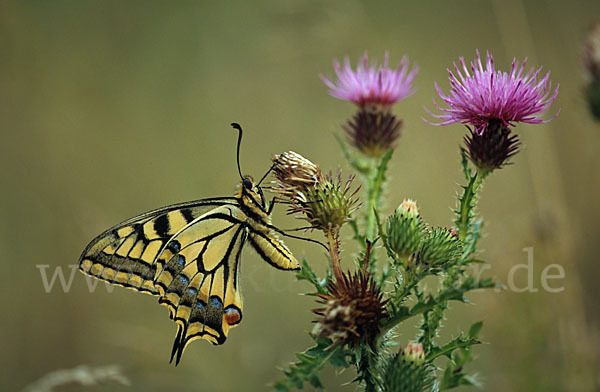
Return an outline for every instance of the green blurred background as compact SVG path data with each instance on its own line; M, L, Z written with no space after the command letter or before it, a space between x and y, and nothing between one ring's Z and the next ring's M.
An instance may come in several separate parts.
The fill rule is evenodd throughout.
M436 225L450 225L460 175L457 149L465 129L460 126L434 127L422 122L424 104L431 108L435 80L447 91L446 68L460 56L472 59L476 48L493 52L498 67L507 70L513 55L552 71L552 81L560 83L560 94L550 114L561 108L560 117L547 125L517 127L525 146L512 165L488 178L479 209L486 221L483 255L492 267L484 273L505 283L511 266L527 262L526 247L534 247L534 293L487 292L470 295L475 306L454 304L444 335L452 336L475 321L484 319L483 337L489 344L474 348L478 359L468 370L479 372L485 391L593 391L599 388L599 254L600 124L592 122L581 93L586 80L578 58L587 27L600 17L600 1L560 2L515 0L398 2L290 1L217 2L165 1L21 1L0 3L0 115L2 126L1 288L3 297L1 379L2 390L18 390L49 372L79 365L119 365L134 385L129 388L107 385L86 390L261 391L281 376L280 370L310 343L312 298L298 295L310 289L291 274L275 270L248 251L243 261L244 323L232 331L226 344L218 348L201 341L189 346L178 368L167 363L176 328L154 298L116 287L110 294L101 283L93 294L78 271L67 294L58 283L46 294L38 265L49 265L49 275L60 265L68 277L87 241L113 224L140 212L176 202L231 194L238 179L235 167L235 135L228 123L239 121L246 129L241 159L244 171L259 176L268 168L270 155L292 149L319 163L324 169L347 168L333 135L353 112L352 104L330 98L318 74L332 75L331 60L348 54L353 61L365 51L381 60L388 49L394 66L404 53L421 68L415 83L417 94L394 107L406 125L392 163L391 180L386 193L388 212L407 196L416 199L426 220ZM560 293L546 293L539 284L542 269L553 262L564 266L566 277L551 284L566 288ZM321 272L326 259L317 246L291 240L286 242L298 257L306 256ZM337 376L329 368L324 376L327 391L353 391L350 372ZM297 223L279 209L273 219L282 228L294 227ZM414 337L415 329L404 328L397 339L402 345ZM348 264L355 249L348 245L343 256ZM520 287L527 283L523 270L516 275Z

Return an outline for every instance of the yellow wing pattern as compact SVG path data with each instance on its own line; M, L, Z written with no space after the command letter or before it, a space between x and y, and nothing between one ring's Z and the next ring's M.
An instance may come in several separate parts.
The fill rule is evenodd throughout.
M241 323L243 306L238 285L238 272L242 249L246 239L263 259L277 268L288 270L299 269L299 264L276 234L277 229L270 225L267 213L258 215L235 197L203 200L166 207L138 216L113 227L94 239L85 249L80 259L80 268L84 273L107 282L158 296L161 304L166 305L178 328L171 356L178 363L185 349L190 342L197 339L205 339L215 344L225 343L229 329Z
M242 316L242 302L238 287L238 269L242 248L247 235L247 226L244 215L237 206L223 206L214 209L194 221L170 239L158 257L155 284L160 296L159 303L167 305L171 317L178 324L178 331L173 347L171 360L179 361L185 348L191 341L202 338L210 341L214 344L223 344L230 328L240 323Z
M148 212L121 223L109 229L94 239L86 248L80 257L79 264L80 270L84 273L112 284L118 285L155 295L158 294L153 282L157 267L155 263L156 257L168 240L176 233L192 221L208 210L221 205L236 205L236 198L220 198L178 204Z

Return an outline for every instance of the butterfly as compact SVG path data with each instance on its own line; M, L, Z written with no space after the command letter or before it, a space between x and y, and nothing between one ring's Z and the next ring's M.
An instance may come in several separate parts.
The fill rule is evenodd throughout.
M217 345L224 344L230 329L241 322L243 315L242 300L238 283L239 266L243 247L248 242L261 258L276 268L284 270L298 270L300 266L284 243L278 238L278 234L299 238L285 233L271 224L271 214L275 202L275 198L267 205L260 184L269 173L268 171L257 184L250 176L242 176L239 163L239 154L243 128L232 122L233 127L239 131L237 150L237 161L241 182L237 187L234 196L206 199L172 205L144 213L118 224L99 235L88 244L79 259L79 269L85 274L110 283L158 296L158 302L168 308L171 317L177 324L177 333L171 353L171 363L175 357L178 364L185 349L190 342L197 339L205 339Z

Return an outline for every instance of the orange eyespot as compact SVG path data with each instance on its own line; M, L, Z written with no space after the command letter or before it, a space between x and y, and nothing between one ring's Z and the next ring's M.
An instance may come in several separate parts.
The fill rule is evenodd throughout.
M238 324L241 320L241 316L242 317L240 312L237 308L233 307L229 307L225 310L224 314L224 318L227 324L232 325Z

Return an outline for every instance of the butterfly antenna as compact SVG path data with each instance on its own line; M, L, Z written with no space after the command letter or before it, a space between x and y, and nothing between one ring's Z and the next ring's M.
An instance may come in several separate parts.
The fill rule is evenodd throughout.
M242 132L242 127L237 123L231 123L231 126L239 131L239 133L237 145L237 164L238 172L240 176L240 179L243 180L244 178L241 171L240 164L240 149L243 131Z
M263 176L258 183L257 186L261 186L260 185L262 182L268 175L272 170L274 168L275 164L274 162L273 164Z

